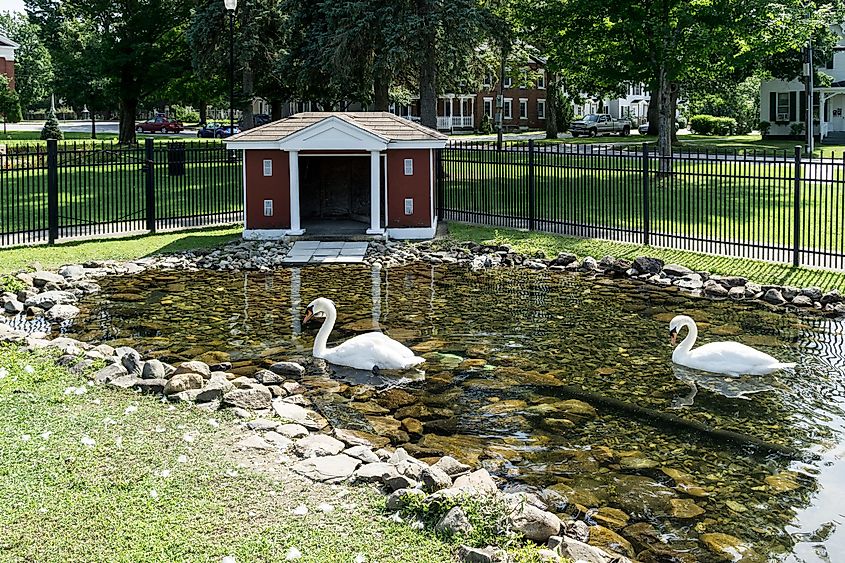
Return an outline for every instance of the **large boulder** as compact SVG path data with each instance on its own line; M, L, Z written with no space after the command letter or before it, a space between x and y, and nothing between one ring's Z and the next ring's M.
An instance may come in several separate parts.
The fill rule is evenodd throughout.
M463 490L469 492L473 491L480 494L493 494L497 492L497 487L495 482L492 478L487 470L482 468L474 472L458 477L454 483L454 489Z
M210 379L211 371L209 365L204 362L198 361L182 362L175 370L174 375L185 373L196 373L201 375L205 379Z
M46 317L50 320L59 322L72 319L79 315L80 309L74 305L66 304L57 304L50 308L46 313Z
M644 256L636 258L633 263L632 268L640 274L656 274L660 273L664 265L664 261L660 259Z
M156 359L152 359L145 362L142 370L141 377L145 379L166 379L166 372L164 364L160 361Z
M296 472L313 480L331 483L336 483L341 482L351 477L357 467L361 464L360 460L351 457L344 454L316 457L303 460L293 464L292 469Z
M272 395L270 391L265 388L243 388L241 389L236 389L227 393L223 397L223 403L228 406L237 407L252 410L261 410L271 408Z
M460 534L464 535L468 534L472 531L473 527L463 509L460 506L456 506L451 509L436 523L435 528L436 532L450 536Z
M164 395L170 395L176 394L191 389L201 389L204 381L201 375L196 373L181 373L175 375L169 379L167 384L164 388Z
M272 406L277 415L284 421L299 424L311 430L320 430L328 426L328 422L322 416L311 410L279 398L278 398L272 401Z
M225 375L219 376L213 375L210 380L206 383L197 397L195 401L202 403L217 400L222 400L223 396L234 390L234 386L226 379Z
M73 293L66 291L55 290L53 291L48 291L30 296L24 303L26 308L35 307L46 310L48 310L56 305L70 304L71 305L77 303L77 298Z
M383 483L393 478L400 477L395 466L385 462L377 462L373 463L367 463L356 469L352 476L352 480L356 482L375 483Z
M448 488L452 486L452 479L442 469L432 466L423 468L420 476L426 490L430 492L435 492L439 490Z
M335 455L341 453L345 448L344 443L326 434L311 434L295 441L294 446L297 453L303 457L309 457Z
M524 503L520 503L514 509L509 516L513 529L523 534L526 538L537 542L544 543L552 536L559 534L561 526L561 521L555 514L540 509L530 504Z
M55 273L44 271L39 271L32 274L32 285L39 288L45 287L49 283L60 285L64 284L66 278L61 275Z
M471 470L471 466L462 463L450 456L445 455L431 466L437 468L443 471L453 479L469 473Z

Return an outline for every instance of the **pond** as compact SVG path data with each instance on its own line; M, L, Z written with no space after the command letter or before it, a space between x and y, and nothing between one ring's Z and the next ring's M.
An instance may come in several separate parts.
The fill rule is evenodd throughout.
M128 344L171 363L190 359L233 362L233 373L248 374L274 361L308 357L318 326L300 326L305 305L319 295L336 301L339 319L329 344L377 326L427 357L423 380L394 379L340 371L331 377L308 375L302 380L316 406L335 424L383 435L421 459L447 453L485 467L508 482L507 488L537 490L559 511L618 531L646 561L718 561L707 545L730 533L754 551L746 561L834 561L845 552L845 529L836 528L845 514L841 499L845 476L845 321L772 312L759 305L698 299L631 280L591 279L571 273L512 269L473 273L457 267L416 265L387 270L331 266L285 269L271 273L157 272L102 279L103 292L82 302L82 315L65 329L71 336L95 343ZM785 361L799 362L797 369L759 378L726 379L677 369L672 365L667 322L677 313L687 313L699 322L700 342L729 339L755 346ZM739 443L707 432L703 426L740 433Z

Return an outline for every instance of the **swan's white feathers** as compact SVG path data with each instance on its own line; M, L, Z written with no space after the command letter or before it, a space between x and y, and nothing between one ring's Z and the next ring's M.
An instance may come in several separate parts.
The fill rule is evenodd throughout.
M326 351L323 358L329 362L350 367L357 369L370 370L374 367L381 369L406 369L423 363L426 359L416 356L408 347L380 332L372 332L353 337Z

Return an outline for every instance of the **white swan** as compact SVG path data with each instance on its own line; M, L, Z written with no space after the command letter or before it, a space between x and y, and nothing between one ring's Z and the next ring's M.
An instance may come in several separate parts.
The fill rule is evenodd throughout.
M315 339L313 347L313 356L337 365L363 370L383 369L388 370L399 370L411 368L425 362L424 358L414 355L414 352L399 342L390 338L381 332L372 332L356 336L332 348L327 348L328 337L335 325L337 314L334 302L326 298L317 298L308 305L302 324L309 322L313 317L324 315L326 319Z
M673 318L670 323L670 337L673 345L676 341L678 332L684 327L688 327L688 336L673 350L672 359L675 363L695 369L734 376L745 374L756 375L765 375L781 369L794 367L795 363L783 363L771 356L746 345L735 342L720 342L705 344L691 351L698 335L697 327L693 319L684 315L680 315Z

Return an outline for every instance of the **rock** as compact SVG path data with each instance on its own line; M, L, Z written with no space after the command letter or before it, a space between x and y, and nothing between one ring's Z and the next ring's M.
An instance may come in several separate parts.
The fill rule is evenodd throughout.
M287 381L282 384L282 388L290 395L302 394L306 391L305 387L298 383L293 381Z
M783 298L787 301L791 301L797 296L798 296L801 290L799 288L791 286L784 286L781 291Z
M419 482L406 475L401 475L397 474L384 480L384 484L388 490L393 491L401 489L418 489Z
M281 375L266 369L263 369L256 372L253 376L255 380L262 384L267 385L281 384L285 381L285 377Z
M598 269L599 265L597 261L592 256L586 256L582 261L581 265L581 269L585 271L594 271Z
M470 472L471 468L469 465L460 462L451 456L445 455L438 460L432 467L435 467L445 472L449 476L454 479Z
M238 407L232 409L232 413L237 417L241 419L248 419L252 418L252 413L245 409Z
M472 531L473 527L463 510L460 506L455 506L446 513L435 525L435 530L437 533L444 534L448 536L458 535L456 534L467 535Z
M119 364L111 364L95 372L92 377L96 383L107 383L117 378L128 374L126 368Z
M734 300L741 300L746 298L746 290L744 285L739 287L733 287L729 289L728 293L728 297Z
M162 378L150 379L144 379L142 378L137 380L135 387L146 393L159 394L163 393L168 380Z
M64 284L66 278L61 275L45 271L39 271L32 274L32 285L39 288L45 287L49 282L60 286Z
M53 321L62 321L75 318L80 313L80 309L74 305L66 304L56 304L47 311L46 316L49 319Z
M255 449L260 450L274 450L276 446L274 446L258 435L251 435L242 439L233 446L237 450Z
M541 543L545 543L551 536L559 534L561 526L561 521L555 514L540 509L530 504L520 503L516 508L509 516L513 529L524 535L527 539Z
M495 494L498 489L495 482L486 469L480 469L471 473L459 477L455 480L453 488L465 491L474 491L479 494L483 495L488 494Z
M262 418L258 418L251 421L247 422L246 426L251 430L262 432L274 430L279 426L278 422Z
M409 499L415 498L421 500L427 496L422 490L410 488L406 488L404 489L398 489L391 493L386 500L386 509L391 510L400 510L404 508L408 505Z
M780 291L774 288L770 288L770 289L766 291L761 300L774 305L780 305L785 304L786 300Z
M758 284L751 282L745 283L745 298L750 299L756 298L762 294L762 287Z
M141 377L144 379L162 379L166 378L166 371L163 363L156 359L152 359L144 362Z
M610 559L604 551L598 548L566 536L551 536L548 541L547 546L563 557L575 561L587 563L610 563Z
M278 449L284 451L288 450L292 445L292 441L288 438L276 432L271 430L264 433L264 439L271 443Z
M574 520L562 523L562 531L564 535L582 542L587 542L589 538L590 528L586 523L581 520Z
M567 266L577 261L577 256L574 254L566 252L561 252L548 264L551 266Z
M298 454L304 457L327 456L338 454L344 450L345 446L341 441L325 434L309 434L309 435L299 439L294 442L294 447Z
M228 406L238 407L253 410L261 410L271 408L272 394L265 388L244 388L242 389L235 389L223 395L223 403Z
M813 301L810 297L803 295L797 295L792 299L791 303L796 306L801 307L813 307Z
M632 268L641 274L659 274L663 269L664 261L656 258L642 256L635 259L632 265Z
M819 301L823 306L829 304L834 304L838 303L842 301L842 296L836 288L823 294Z
M292 424L287 424L277 425L276 431L287 438L294 439L309 435L308 429L299 424Z
M204 382L201 375L196 373L180 373L169 379L167 384L164 389L164 394L167 395L175 394L190 389L201 389Z
M198 361L182 362L175 370L174 375L186 373L196 373L201 375L205 379L209 379L211 374L210 367L206 363Z
M800 295L808 298L814 302L820 302L822 298L823 294L821 288L817 287L807 287L800 290Z
M664 273L670 276L675 277L681 277L689 275L694 273L693 270L681 265L673 264L665 264L662 269Z
M718 556L725 561L740 561L750 550L750 546L738 538L729 534L719 533L703 533L699 538L710 551Z
M143 363L139 353L133 349L131 349L120 357L121 363L127 370L129 374L140 377L143 371Z
M233 391L235 387L226 379L225 375L213 375L210 380L206 382L200 393L197 397L197 402L207 402L215 400L222 400L223 396Z
M417 400L415 396L408 392L398 388L391 388L384 391L377 396L375 400L381 406L391 411L414 404Z
M62 277L70 280L74 280L82 278L85 276L84 267L81 265L65 265L59 268L58 273Z
M325 456L310 458L294 463L292 469L296 472L313 480L331 483L339 483L351 477L357 467L361 464L360 460L351 457L343 454Z
M420 476L426 490L430 492L435 492L441 489L452 487L452 479L442 470L433 466L430 466L423 469Z
M458 549L457 554L458 560L464 563L497 563L507 561L507 555L503 550L490 546L483 548L476 548L464 545L461 545Z
M374 454L370 447L361 445L350 447L343 451L347 455L362 460L362 462L372 464L380 461L379 457Z
M138 377L132 374L127 374L112 379L108 384L115 387L126 389L130 389L136 386L139 381L142 381Z
M277 415L284 421L299 424L311 430L320 430L328 426L328 422L321 416L315 412L298 405L288 402L280 398L272 400L272 406Z
M728 289L724 286L717 282L713 280L709 280L706 282L704 282L703 286L705 294L714 297L728 297Z
M171 394L167 396L168 400L172 402L195 402L197 397L200 392L200 389L190 389L177 393ZM138 381L145 381L139 378L134 378Z
M612 552L620 553L630 558L634 558L634 554L631 544L624 538L615 532L600 525L589 527L589 544Z
M728 288L745 286L748 280L744 277L738 276L714 276L709 277L713 280Z
M15 298L9 300L4 303L4 311L9 314L21 314L24 310L24 304L20 301Z
M777 474L765 477L764 481L769 488L775 493L779 493L788 492L800 488L800 485L797 479L799 474L789 471L784 471Z
M676 518L685 519L695 518L705 513L705 510L699 506L691 499L676 499L674 498L669 500L670 504L670 515Z
M672 282L675 285L680 288L690 290L696 290L700 289L705 285L700 275L696 273L690 273L679 278Z
M305 368L301 365L295 362L278 362L269 366L269 370L281 376L294 377L300 377L305 374Z
M620 259L615 259L606 267L604 269L612 273L619 275L627 275L627 273L632 267L632 261L622 258L618 258ZM604 258L602 261L604 262Z
M626 527L630 518L624 511L611 507L602 507L591 515L592 519L601 524L613 529L620 529Z
M417 419L409 417L402 420L401 423L402 427L409 435L414 436L422 436L424 429L423 423Z
M25 308L35 307L47 310L56 305L70 304L71 305L76 303L77 299L75 295L67 291L62 291L56 290L54 291L48 291L38 294L33 295L26 300L24 304Z
M392 478L399 477L396 467L389 463L377 461L379 462L367 463L356 469L352 476L352 482L378 483L382 483Z

